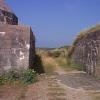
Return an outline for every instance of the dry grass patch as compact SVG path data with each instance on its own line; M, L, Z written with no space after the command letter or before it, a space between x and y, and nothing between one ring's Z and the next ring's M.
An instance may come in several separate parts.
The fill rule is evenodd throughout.
M45 72L48 74L52 74L54 72L56 64L54 60L50 57L42 56L42 60Z
M100 100L100 92L95 92L93 93L88 94L92 97L92 100Z
M65 70L63 71L68 71L77 70L81 70L81 67L80 66L73 63L69 57L68 60L66 56L66 58L64 57L58 57L60 58L56 58L56 62L59 64L57 65L63 69Z

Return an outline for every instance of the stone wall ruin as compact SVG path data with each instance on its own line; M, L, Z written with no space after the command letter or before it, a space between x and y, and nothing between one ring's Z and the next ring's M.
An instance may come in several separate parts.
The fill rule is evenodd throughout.
M82 69L88 73L88 74L98 77L100 77L100 25L97 26L87 31L83 37L79 39L77 43L76 42L74 50L72 54L72 58L75 63L79 64L84 68Z
M18 19L16 15L10 10L9 9L4 2L4 0L0 0L0 72L11 69L26 69L30 67L33 68L34 64L35 54L35 37L30 27L23 25L19 25L18 23Z

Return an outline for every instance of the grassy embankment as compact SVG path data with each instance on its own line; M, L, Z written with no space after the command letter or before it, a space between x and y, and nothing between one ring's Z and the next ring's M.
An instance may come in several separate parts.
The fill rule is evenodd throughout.
M79 70L79 71L83 69L82 68L81 65L76 64L72 61L71 60L70 58L60 57L59 58L55 58L57 63L58 63L58 65L66 71Z
M38 51L37 49L37 55L39 55L41 59L42 65L43 69L44 67L44 72L47 74L52 74L54 72L55 68L55 63L54 59L53 59L49 56L48 55L48 51L43 49L39 49Z
M47 50L40 49L38 53L38 55L40 55L41 56L44 69L47 74L52 74L54 71L55 70L57 69L54 67L58 66L65 70L66 71L77 70L81 70L82 69L80 65L76 64L72 61L71 62L71 58L69 57L67 57L68 52L69 48L70 47L60 47L62 48L58 48Z

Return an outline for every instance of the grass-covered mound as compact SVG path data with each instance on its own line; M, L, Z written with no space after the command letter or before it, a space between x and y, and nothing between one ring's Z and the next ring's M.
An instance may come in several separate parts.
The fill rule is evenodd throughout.
M69 48L68 53L68 55L66 56L70 57L71 57L71 56L74 51L74 49L75 49L78 42L85 37L89 36L88 35L97 31L100 30L100 24L97 25L91 28L81 31L77 36L74 42L73 41L73 45Z

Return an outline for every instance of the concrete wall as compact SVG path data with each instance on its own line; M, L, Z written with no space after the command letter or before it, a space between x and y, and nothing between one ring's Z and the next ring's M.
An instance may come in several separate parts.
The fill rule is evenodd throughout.
M73 61L82 66L84 71L85 71L89 74L93 75L94 76L100 77L100 30L96 30L93 32L87 33L89 34L80 39L76 45L73 53L72 56Z
M33 67L35 55L35 38L32 31L30 27L18 25L0 25L0 71L12 69L26 69L30 67Z
M11 11L13 10L10 10L8 6L4 1L5 0L0 0L0 72L11 69L23 69L32 68L34 67L35 51L35 36L34 36L32 31L30 27L23 25L19 25L18 23L18 19L16 15Z

